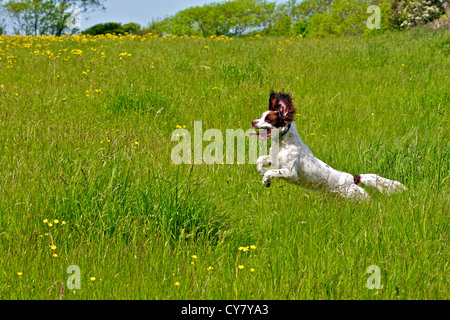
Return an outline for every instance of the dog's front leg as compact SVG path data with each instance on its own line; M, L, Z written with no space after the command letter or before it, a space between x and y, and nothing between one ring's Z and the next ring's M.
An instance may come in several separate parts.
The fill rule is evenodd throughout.
M262 182L266 187L270 187L272 179L275 178L287 178L292 176L293 174L293 172L287 169L275 169L273 170L267 170L269 171L265 172L264 177Z
M267 169L265 167L265 165L271 165L271 159L270 155L265 155L267 156L262 156L257 159L257 169L263 176L267 171Z

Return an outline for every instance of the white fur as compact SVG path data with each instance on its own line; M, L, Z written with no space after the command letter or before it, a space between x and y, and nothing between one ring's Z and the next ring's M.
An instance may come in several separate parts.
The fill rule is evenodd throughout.
M354 182L354 176L348 173L339 171L331 167L315 157L308 147L303 143L298 133L295 123L293 121L289 130L283 137L279 137L272 134L272 140L279 140L278 152L275 152L274 143L272 143L269 156L262 156L257 159L257 170L264 176L262 181L265 186L269 187L274 178L281 178L307 188L312 188L323 187L332 192L336 192L340 195L347 198L368 199L370 198L366 191ZM397 191L406 190L405 186L399 182L383 178L375 174L361 174L361 183L371 187L375 187L381 192L385 192L389 194ZM267 129L275 129L265 122L267 112L265 112L260 119L253 121L252 125L256 128ZM264 166L277 164L277 168L269 170ZM280 130L285 130L288 128L280 128Z

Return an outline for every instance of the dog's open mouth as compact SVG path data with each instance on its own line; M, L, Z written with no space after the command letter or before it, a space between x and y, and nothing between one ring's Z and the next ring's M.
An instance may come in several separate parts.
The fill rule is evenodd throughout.
M258 135L259 135L259 139L260 141L264 141L268 139L269 138L271 134L271 130L269 129L265 129L263 130L251 132L250 131L249 136Z

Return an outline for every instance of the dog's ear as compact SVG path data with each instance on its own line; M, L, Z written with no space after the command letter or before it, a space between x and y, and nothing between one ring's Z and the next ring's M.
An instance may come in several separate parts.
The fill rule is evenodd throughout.
M287 94L281 92L277 95L276 102L276 108L279 112L280 118L287 124L288 124L294 121L294 115L296 111L292 102L292 101L291 97Z
M276 110L277 106L277 96L279 95L272 90L271 91L271 92L269 100L269 110L274 111Z

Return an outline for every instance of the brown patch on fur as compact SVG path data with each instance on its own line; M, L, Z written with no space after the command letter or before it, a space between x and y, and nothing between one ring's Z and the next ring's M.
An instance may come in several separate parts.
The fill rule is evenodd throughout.
M271 111L265 116L267 117L263 120L266 122L270 124L275 127L279 127L282 126L282 122L279 116L279 112L277 111Z
M272 90L270 95L269 102L269 110L274 111L276 110L277 102L277 96L279 95Z
M282 92L276 93L272 90L270 95L269 102L269 111L271 111L266 117L265 121L276 127L283 127L289 124L294 121L294 115L296 111L293 104L290 95Z
M357 175L354 175L354 182L357 186L360 182L361 184L361 176Z
M280 117L285 124L288 124L294 121L294 115L296 111L292 102L292 101L291 97L287 94L280 92L277 96L277 109L280 113Z

